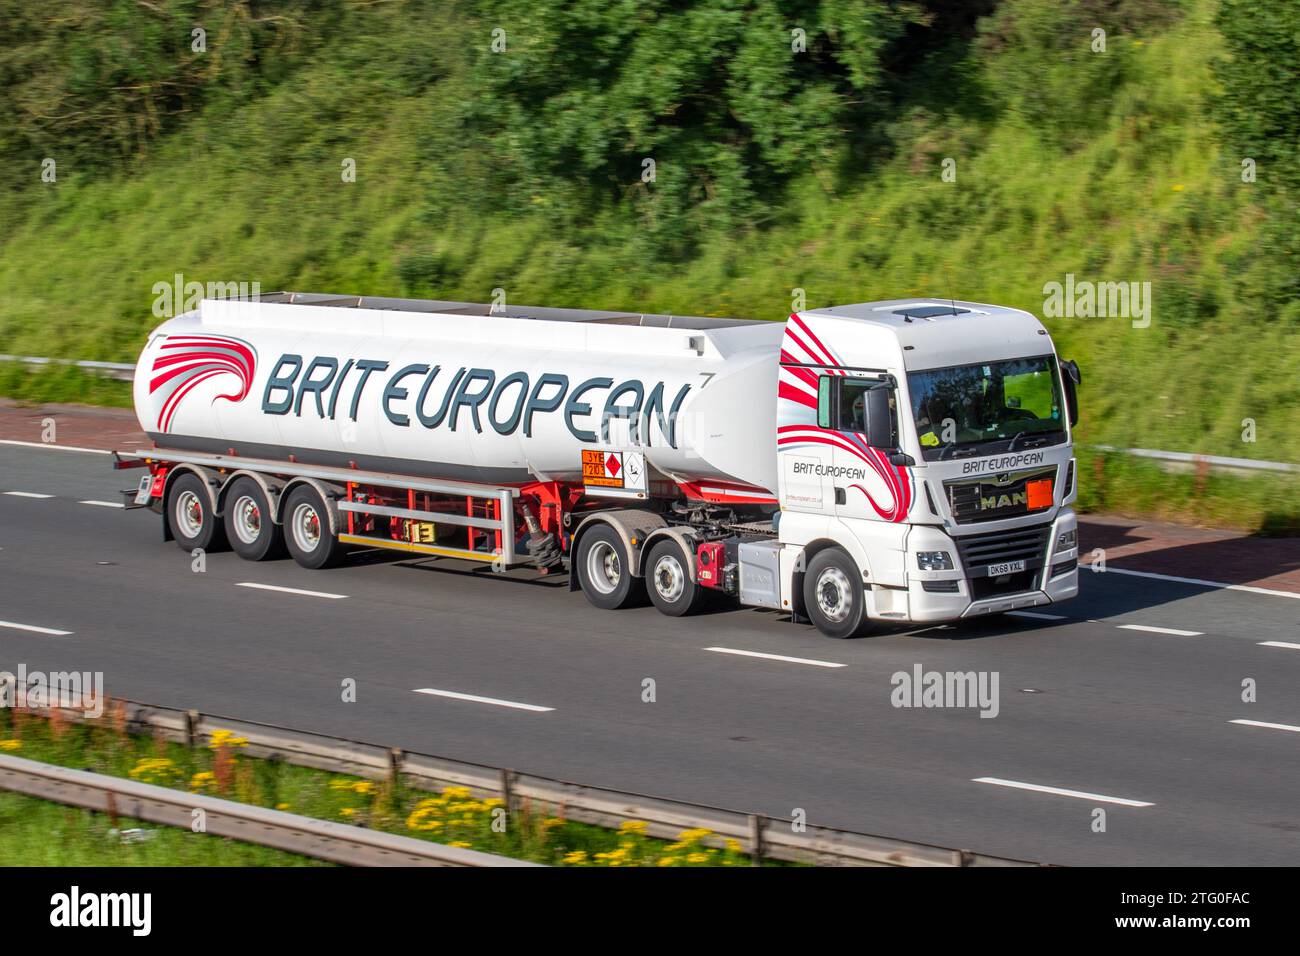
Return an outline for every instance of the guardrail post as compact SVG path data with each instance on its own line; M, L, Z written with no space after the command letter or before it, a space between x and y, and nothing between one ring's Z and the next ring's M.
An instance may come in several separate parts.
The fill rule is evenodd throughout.
M952 865L959 867L964 867L972 865L974 861L974 856L971 851L962 849L952 851Z
M399 748L390 748L388 755L389 759L388 768L388 779L390 784L395 788L398 784L404 758L404 752Z
M507 815L507 823L508 825L514 813L514 797L513 793L514 771L509 769L502 769L500 772L500 788L503 802Z
M187 746L191 749L197 749L199 733L198 730L200 716L198 711L192 709L185 712L185 731Z
M756 814L750 814L748 818L751 852L751 865L757 867L763 865L763 861L765 849L764 842L764 832L767 822L765 818Z

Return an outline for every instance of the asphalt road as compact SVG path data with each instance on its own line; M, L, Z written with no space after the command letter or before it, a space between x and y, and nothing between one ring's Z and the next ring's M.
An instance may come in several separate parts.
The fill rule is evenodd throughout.
M594 610L560 579L497 578L453 562L413 561L370 552L339 569L311 573L286 560L254 565L227 553L209 555L201 574L174 544L162 542L156 515L85 503L117 500L139 472L113 473L105 455L0 444L0 669L102 671L110 695L338 735L602 786L786 817L800 807L811 823L1060 864L1297 864L1300 854L1300 599L1108 573L1085 573L1078 601L1047 609L1061 620L1023 618L882 634L841 643L765 610L728 610L679 621L647 608L614 613ZM998 716L982 719L976 709L895 708L891 676L920 664L924 670L996 672L1000 691ZM244 587L249 583L343 595L330 597ZM802 658L797 662L719 652L710 647ZM486 702L414 692L423 688L493 699ZM342 703L341 684L355 679L359 699ZM642 702L643 679L655 680L656 702ZM1246 679L1256 681L1257 703L1241 700ZM1106 810L1105 832L1094 832L1094 809ZM62 635L13 628L13 624L70 632Z

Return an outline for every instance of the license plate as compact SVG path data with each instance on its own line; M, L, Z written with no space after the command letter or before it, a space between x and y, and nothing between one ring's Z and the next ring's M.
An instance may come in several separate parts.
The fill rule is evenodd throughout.
M1024 571L1026 568L1026 561L1022 559L1017 561L988 565L988 577L996 577Z
M135 497L135 504L147 504L151 498L151 490L153 482L153 475L146 475L141 477Z

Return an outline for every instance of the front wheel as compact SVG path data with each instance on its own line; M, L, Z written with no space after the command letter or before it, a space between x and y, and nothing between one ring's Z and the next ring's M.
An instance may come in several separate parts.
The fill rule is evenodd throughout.
M865 610L865 594L860 572L848 554L836 546L817 553L808 564L804 579L803 595L806 612L820 632L829 637L843 639L862 635L871 628Z
M666 538L657 542L651 549L645 564L645 578L649 595L658 610L669 616L684 616L697 610L702 602L705 590L691 579L688 561L680 545L672 539Z
M624 608L638 602L644 595L644 582L632 575L626 546L619 535L609 525L601 524L586 532L580 540L575 562L581 588L588 601L597 608L612 610Z
M319 569L335 565L342 557L344 547L332 531L326 503L315 489L308 485L300 485L290 493L285 503L282 514L285 542L294 560L304 568Z

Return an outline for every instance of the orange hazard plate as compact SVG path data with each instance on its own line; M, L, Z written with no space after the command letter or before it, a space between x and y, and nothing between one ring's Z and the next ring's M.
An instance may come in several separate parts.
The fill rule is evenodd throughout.
M1051 479L1042 479L1028 482L1026 486L1027 496L1027 506L1030 511L1049 507L1053 504L1053 483Z

